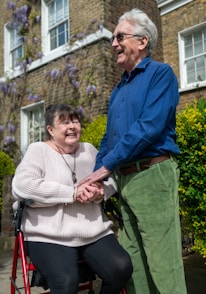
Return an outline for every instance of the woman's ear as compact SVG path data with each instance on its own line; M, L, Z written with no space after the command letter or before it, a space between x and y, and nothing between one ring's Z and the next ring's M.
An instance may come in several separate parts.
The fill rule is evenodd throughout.
M47 125L47 128L46 126L48 133L51 135L49 136L54 136L53 131L53 129L51 125Z

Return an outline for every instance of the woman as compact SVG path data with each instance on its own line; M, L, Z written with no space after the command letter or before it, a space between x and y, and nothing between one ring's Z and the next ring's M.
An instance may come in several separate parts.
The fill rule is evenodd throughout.
M57 104L47 107L45 118L47 141L32 143L29 147L21 163L17 168L12 184L13 195L16 200L31 199L31 205L25 208L22 223L22 229L24 233L28 254L33 262L47 280L52 294L76 294L78 290L78 258L83 258L94 272L102 279L101 293L118 294L132 273L132 267L129 255L118 243L111 229L112 222L108 220L102 211L100 201L110 196L115 192L113 180L109 178L105 185L98 183L81 185L81 187L77 188L78 183L93 171L97 151L94 146L88 143L80 143L81 127L78 114L74 108L66 104Z

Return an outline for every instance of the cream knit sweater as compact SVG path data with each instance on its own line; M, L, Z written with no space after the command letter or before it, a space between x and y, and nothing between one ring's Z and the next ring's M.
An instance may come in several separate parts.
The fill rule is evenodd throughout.
M43 142L37 142L31 144L21 162L17 168L12 183L12 194L16 200L29 199L33 199L33 203L30 207L25 207L22 222L22 230L27 241L34 241L54 243L69 246L81 246L93 242L106 235L113 233L111 229L112 222L108 220L104 214L99 203L85 203L73 202L74 187L71 176L71 171L60 154ZM75 153L76 169L76 174L78 182L93 172L97 151L95 147L88 143L80 143L80 149ZM115 185L111 178L106 182L105 191L105 198L111 196L115 191ZM64 156L72 170L74 167L74 155L66 154Z

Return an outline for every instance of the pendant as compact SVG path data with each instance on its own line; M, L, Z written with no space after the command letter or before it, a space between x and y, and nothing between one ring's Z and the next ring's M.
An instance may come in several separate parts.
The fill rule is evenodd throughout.
M75 172L72 172L72 178L74 185L77 181L77 180Z

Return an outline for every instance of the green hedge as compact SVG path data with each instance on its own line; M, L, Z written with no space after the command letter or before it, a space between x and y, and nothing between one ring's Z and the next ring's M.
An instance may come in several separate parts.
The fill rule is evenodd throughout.
M206 257L206 100L202 99L198 99L191 105L188 104L184 109L177 114L177 126L178 144L180 148L180 156L178 157L180 169L180 184L179 188L180 202L180 213L183 226L182 230L186 230L194 236L195 245L193 249L199 252L202 256Z
M106 129L106 125L107 117L106 115L98 115L92 122L85 124L85 125L82 129L81 141L84 142L88 142L92 144L99 150L101 140L104 134Z
M15 166L11 158L7 154L2 151L0 151L0 214L1 216L2 206L2 194L3 180L4 176L9 175L13 175L15 171Z

